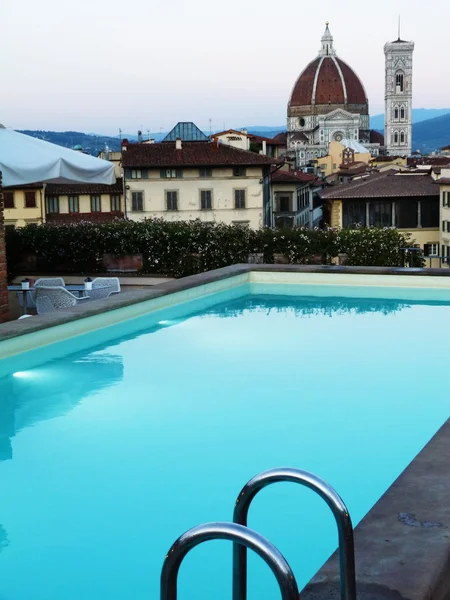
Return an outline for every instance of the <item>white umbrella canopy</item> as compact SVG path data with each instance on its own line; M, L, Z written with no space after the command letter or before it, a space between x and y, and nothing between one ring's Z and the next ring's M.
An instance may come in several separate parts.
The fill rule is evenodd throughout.
M0 168L4 187L36 183L95 183L111 185L116 181L113 164L107 161L66 148L8 129L0 125Z

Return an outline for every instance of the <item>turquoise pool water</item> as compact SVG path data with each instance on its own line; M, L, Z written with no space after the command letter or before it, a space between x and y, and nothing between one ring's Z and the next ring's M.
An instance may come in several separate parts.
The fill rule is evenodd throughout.
M259 471L278 466L294 466L312 471L332 484L346 501L356 525L449 416L447 373L450 350L450 298L447 292L409 292L409 300L395 300L396 290L375 291L379 298L357 298L368 289L244 285L242 287L28 353L0 361L0 598L11 600L124 600L158 599L161 562L172 542L186 529L206 521L231 519L236 495L247 480ZM279 484L263 491L254 502L248 522L278 546L294 569L301 588L337 546L336 527L324 504L309 491L291 484ZM179 598L189 600L231 599L231 545L226 542L212 542L191 552L180 571ZM250 557L249 599L279 598L272 576L258 558Z

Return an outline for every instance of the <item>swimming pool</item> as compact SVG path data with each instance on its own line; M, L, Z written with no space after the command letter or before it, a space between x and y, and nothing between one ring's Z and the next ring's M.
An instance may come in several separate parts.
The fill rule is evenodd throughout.
M0 525L0 596L13 600L158 598L160 565L171 543L185 530L204 521L231 520L236 494L251 476L270 467L289 465L312 471L334 486L348 505L355 525L365 514L450 415L445 390L450 337L450 292L443 290L276 284L264 282L243 284L143 316L0 361ZM310 579L338 544L334 521L321 500L299 486L279 484L261 492L253 503L248 523L276 544L294 568L300 588ZM180 571L180 597L203 600L231 598L231 546L225 542L212 542L191 552ZM260 559L250 556L249 599L279 597L273 578Z

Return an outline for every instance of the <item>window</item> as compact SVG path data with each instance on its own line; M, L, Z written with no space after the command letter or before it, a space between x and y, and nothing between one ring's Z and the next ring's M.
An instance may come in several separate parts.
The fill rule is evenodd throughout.
M69 213L78 213L79 211L79 197L77 196L69 196L68 199L69 209Z
M4 204L4 208L14 208L14 192L12 191L4 191L3 194Z
M397 73L396 76L396 91L399 92L403 92L404 90L404 77L403 73Z
M399 111L398 107L395 107L394 114L394 119L397 120L398 120L399 116Z
M424 198L420 201L421 215L421 227L426 228L439 228L439 200L432 198Z
M182 178L183 174L182 169L161 169L160 173L160 177L163 178Z
M246 199L246 190L242 189L236 189L235 191L234 189L235 205L235 209L245 209Z
M211 190L201 190L200 192L201 210L210 210L212 207L212 194Z
M362 201L356 201L354 202L343 202L343 227L353 227L356 225L366 226L366 202Z
M199 177L202 178L211 178L212 176L212 168L202 168L200 169L199 170Z
M290 202L291 198L288 196L280 196L279 199L278 212L289 212L291 211Z
M245 167L237 166L235 167L233 167L233 176L236 177L245 177L246 175L246 169Z
M166 196L167 210L171 210L175 211L178 210L178 192L176 191L166 191Z
M143 192L132 192L132 211L143 211Z
M100 195L91 195L91 212L101 212L101 199Z
M400 135L400 140L401 144L404 144L405 142L405 135L403 131L402 131Z
M395 132L394 135L394 144L398 144L399 136L398 137L398 132Z
M392 203L388 202L371 202L369 205L369 214L370 226L379 227L392 227Z
M439 244L437 243L430 243L424 245L424 256L439 256Z
M402 107L400 112L400 116L401 120L404 120L405 118L405 109L406 108Z
M443 192L443 207L449 207L450 205L450 192ZM5 201L5 208L6 206L6 199Z
M120 195L111 195L110 198L110 208L111 212L119 212L121 209Z
M445 220L443 221L442 222L442 231L446 233L449 233L450 231L450 222Z
M46 198L47 210L47 214L55 214L59 213L59 198L56 196L50 196Z
M26 191L25 194L25 208L35 208L36 206L36 192L34 191Z

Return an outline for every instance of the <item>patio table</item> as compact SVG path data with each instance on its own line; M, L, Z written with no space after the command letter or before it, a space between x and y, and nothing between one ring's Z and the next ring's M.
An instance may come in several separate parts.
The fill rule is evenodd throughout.
M34 287L30 287L28 290L24 290L21 285L8 285L8 291L13 291L22 292L22 314L28 314L28 293L32 292L37 290L38 288ZM68 284L64 286L68 291L73 292L78 292L79 297L85 296L89 297L88 292L91 290L86 290L84 283L82 284ZM97 284L95 289L104 289L108 287L107 285L99 285Z

